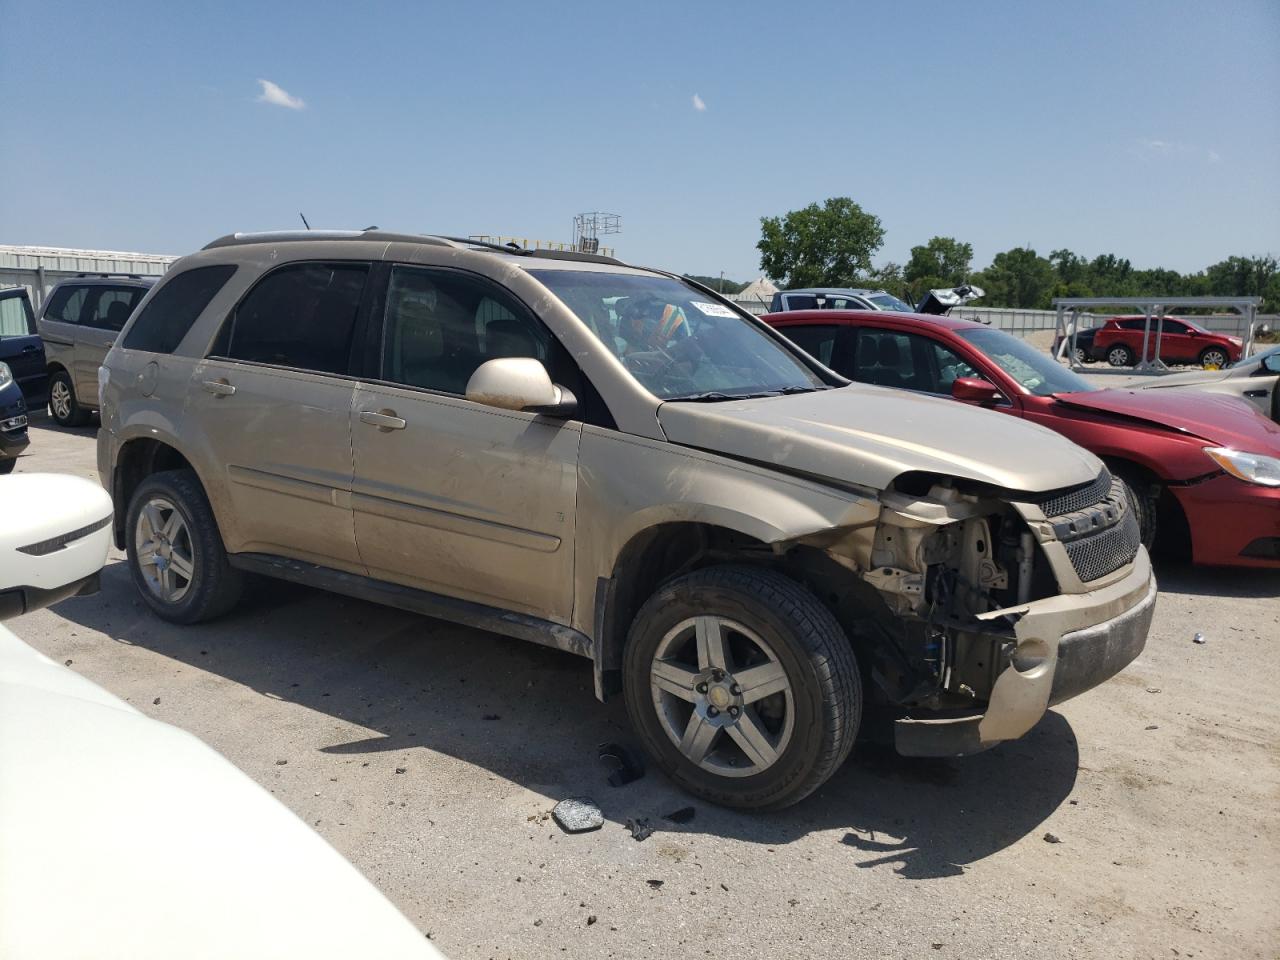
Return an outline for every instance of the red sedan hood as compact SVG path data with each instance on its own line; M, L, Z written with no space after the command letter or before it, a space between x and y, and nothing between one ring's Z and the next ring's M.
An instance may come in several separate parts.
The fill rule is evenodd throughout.
M1054 399L1067 406L1139 420L1201 438L1215 445L1271 455L1280 454L1280 425L1265 417L1243 400L1199 392L1105 389L1098 391L1054 394Z

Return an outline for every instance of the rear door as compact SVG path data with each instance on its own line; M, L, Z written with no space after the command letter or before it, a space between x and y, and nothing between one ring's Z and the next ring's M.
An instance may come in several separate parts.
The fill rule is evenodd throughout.
M82 404L97 405L97 371L133 310L146 293L147 288L140 286L98 284L88 288L88 295L81 309L79 320L74 329L75 344L73 378L75 382L77 398Z
M567 623L571 617L578 454L582 424L474 403L463 396L471 375L482 362L501 357L532 357L544 362L553 380L577 392L573 361L536 316L497 285L475 275L447 269L394 266L390 273L372 381L358 385L351 428L356 470L352 493L357 543L371 576L419 589Z
M7 364L19 386L29 407L37 408L47 403L47 380L44 348L36 329L34 317L27 289L19 288L0 291L0 361Z
M356 546L350 499L353 465L349 426L356 379L350 375L352 345L371 266L361 262L306 262L283 265L258 280L226 318L208 357L194 366L186 407L187 432L205 447L201 462L221 472L214 486L223 493L214 500L220 526L230 552L255 552L289 557L348 572L365 573Z

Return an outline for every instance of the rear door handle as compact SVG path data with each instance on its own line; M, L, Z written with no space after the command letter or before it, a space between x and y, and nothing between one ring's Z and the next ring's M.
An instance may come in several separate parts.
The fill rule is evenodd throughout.
M396 415L395 410L384 409L379 411L361 411L360 420L364 423L378 427L381 431L387 432L406 428L406 421Z
M203 389L208 392L216 396L232 396L236 391L236 387L227 382L225 379L203 380Z

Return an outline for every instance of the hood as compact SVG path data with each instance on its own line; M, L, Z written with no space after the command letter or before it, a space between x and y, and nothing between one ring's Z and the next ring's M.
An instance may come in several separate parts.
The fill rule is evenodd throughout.
M1007 415L972 407L957 401L855 383L845 387L804 394L712 403L668 401L659 406L658 420L670 441L834 481L884 489L903 472L924 471L959 477L1017 491L1040 492L1092 481L1103 468L1099 459L1054 432Z
M1139 389L1157 389L1163 387L1173 387L1214 383L1225 379L1232 373L1234 369L1221 369L1219 370L1201 370L1178 374L1169 374L1151 378L1152 382L1132 385Z
M1065 406L1134 419L1200 438L1214 445L1272 455L1280 454L1280 426L1267 418L1242 399L1201 392L1162 391L1148 389L1108 389L1094 392L1055 394L1054 399Z

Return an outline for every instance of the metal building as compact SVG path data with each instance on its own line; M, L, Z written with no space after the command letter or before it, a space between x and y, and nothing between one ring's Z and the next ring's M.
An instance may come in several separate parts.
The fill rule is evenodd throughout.
M31 296L33 306L38 312L48 291L59 281L82 274L110 273L142 276L163 274L178 257L152 254L0 244L0 287L26 286Z

